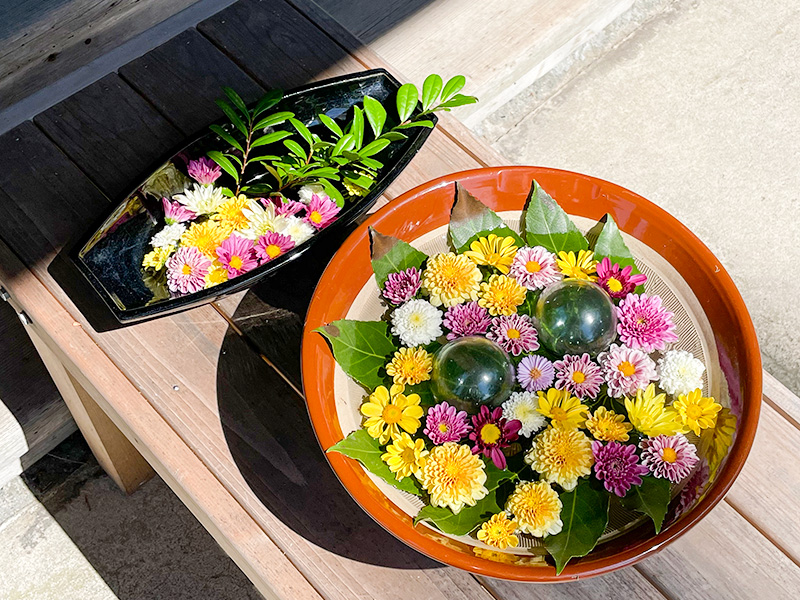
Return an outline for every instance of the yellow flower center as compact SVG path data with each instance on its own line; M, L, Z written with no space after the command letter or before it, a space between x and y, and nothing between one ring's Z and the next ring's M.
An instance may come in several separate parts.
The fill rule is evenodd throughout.
M528 261L525 266L526 270L530 273L536 273L540 271L541 270L541 266L539 262L535 261Z
M661 456L662 460L668 463L672 463L676 462L677 458L677 454L674 449L670 447L667 447L662 450L662 454Z
M480 434L482 441L488 444L494 444L500 439L501 435L501 430L495 424L489 423L484 425L481 429Z
M192 272L192 267L188 264L184 264L181 269L182 274L185 275L190 275Z
M383 409L382 414L382 418L385 423L390 424L396 424L401 420L402 416L402 410L395 405L389 404Z
M320 224L322 220L322 215L317 211L313 211L309 214L309 218L313 223L317 224Z
M609 278L606 284L609 290L613 292L618 292L622 290L622 286L621 282L617 279L612 277L613 278Z
M567 415L566 411L562 407L557 406L550 408L551 418L553 421L557 421L564 420Z
M579 371L575 371L572 375L572 380L576 383L582 383L584 382L586 378L584 373Z
M629 377L635 374L636 370L635 366L631 363L627 361L623 361L618 365L618 369L625 377Z
M279 246L275 244L270 244L272 245L267 246L266 251L267 255L272 259L273 259L281 254L281 250Z
M696 420L702 416L703 412L702 408L696 404L692 404L686 407L686 414L688 419L692 420Z
M237 269L237 270L242 268L243 262L242 258L238 256L234 256L230 259L229 263L232 268Z
M419 326L423 324L423 318L421 314L419 313L414 313L409 316L409 321L412 326Z
M644 317L640 317L636 319L636 324L640 326L644 325L646 323L646 319Z
M513 328L511 328L507 330L506 334L509 339L517 339L520 337L520 333L517 329Z
M401 457L402 461L408 464L412 464L416 462L415 449L413 446L405 448L402 452Z
M450 428L448 424L447 424L443 422L438 425L438 427L439 431L444 434L448 432Z
M531 379L535 380L540 378L542 375L542 373L540 369L533 367L530 371L530 375Z

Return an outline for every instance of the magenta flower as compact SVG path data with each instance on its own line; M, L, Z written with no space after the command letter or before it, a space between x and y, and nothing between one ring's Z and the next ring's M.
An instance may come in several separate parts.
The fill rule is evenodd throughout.
M612 298L625 298L628 294L633 292L637 286L643 284L647 279L646 275L642 274L632 274L632 267L629 265L623 268L617 263L612 263L608 257L604 257L601 262L597 265L596 271L598 277L597 284L604 288Z
M561 360L553 363L556 373L555 388L560 389L566 389L576 396L582 399L586 397L595 398L599 392L604 380L599 366L592 362L589 354L585 352L582 356L572 355L567 355Z
M246 238L233 234L221 243L216 252L219 261L226 269L230 278L238 276L251 270L258 265L252 241Z
M660 435L642 440L639 445L642 450L642 464L646 466L655 477L667 479L673 483L678 483L688 476L699 460L695 446L689 442L683 434L679 434L672 436Z
M166 261L168 289L172 292L182 294L192 293L205 288L205 277L213 263L195 247L181 247Z
M648 474L648 469L638 463L639 458L636 453L636 446L631 444L624 444L614 441L604 444L598 441L593 441L591 445L595 460L594 471L597 479L603 481L606 490L615 494L620 497L624 497L632 486L642 484L641 476Z
M478 302L472 301L465 303L449 307L445 313L443 321L444 326L451 331L447 335L447 340L451 340L461 337L473 335L485 334L491 322L491 318L487 309L479 305Z
M383 297L390 302L396 305L400 305L410 300L415 297L421 286L421 271L415 267L410 267L402 271L389 274L384 286L382 293Z
M678 506L676 510L676 518L688 511L699 499L705 491L709 483L710 476L709 465L705 460L701 459L696 469L692 474L681 491Z
M162 198L162 204L164 209L165 223L168 225L190 221L195 219L197 216L194 212L186 208L178 202L172 202L166 198Z
M258 258L262 264L272 260L290 250L296 245L290 236L274 232L270 232L259 237L256 241L254 250Z
M189 161L187 168L188 174L199 183L203 185L209 185L214 183L221 175L221 168L213 161L206 157L202 157L197 160Z
M425 424L424 433L434 444L438 445L448 442L457 442L467 435L470 430L470 426L467 421L467 413L464 411L458 411L455 407L450 405L446 401L429 408L427 414Z
M536 355L523 357L517 368L517 379L520 384L526 391L531 392L541 391L550 387L553 382L555 374L553 363L544 357Z
M518 439L522 423L518 420L506 420L502 415L503 411L502 407L498 407L491 411L487 406L482 405L478 414L472 417L472 431L468 436L474 443L471 451L475 454L482 454L491 459L495 466L500 469L505 469L507 464L502 449L507 447Z
M331 199L325 195L321 195L313 194L310 202L307 208L307 213L304 220L313 226L317 229L322 229L331 223L339 212L341 208Z
M510 267L509 274L521 285L530 290L540 289L561 280L561 274L557 268L554 255L541 246L523 247L518 250Z
M486 336L495 342L512 355L517 356L524 352L531 352L539 349L538 335L530 318L526 315L514 314L506 316L499 316L492 319L492 324Z
M628 347L637 348L649 353L655 350L663 350L666 343L678 341L678 336L674 333L675 327L672 319L673 314L665 309L659 296L630 294L622 300L617 308L617 314L619 321L617 327L619 338Z
M287 216L294 216L306 209L306 205L291 199L282 199L278 198L274 201L275 205L275 211L276 215Z
M656 365L642 350L612 344L607 352L603 352L598 355L598 362L600 363L603 375L608 385L608 396L615 398L626 396L634 396L638 390L646 388L649 383L657 378Z

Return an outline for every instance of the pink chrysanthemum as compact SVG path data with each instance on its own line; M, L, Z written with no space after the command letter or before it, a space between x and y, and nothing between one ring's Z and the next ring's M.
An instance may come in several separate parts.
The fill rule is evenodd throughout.
M259 237L255 244L255 252L262 264L272 260L292 249L295 244L290 236L274 232L270 232Z
M226 268L229 278L232 278L247 272L258 266L252 240L233 234L221 243L216 252L219 262Z
M492 319L492 323L486 337L494 341L512 355L517 356L524 352L533 352L539 348L538 335L530 318L526 315L514 314L506 316L499 316Z
M421 286L421 271L415 267L410 267L402 271L389 274L382 291L383 298L396 305L400 305L415 297Z
M632 274L632 267L629 265L623 268L617 263L612 263L608 257L604 257L602 261L597 265L596 271L598 277L597 284L604 288L612 298L625 298L628 294L633 292L638 285L644 284L647 278L644 274Z
M536 355L523 357L517 368L517 380L524 389L529 392L541 391L550 387L553 382L555 375L553 363L544 357Z
M331 199L328 196L313 194L310 202L307 208L307 213L304 220L316 228L321 229L329 225L340 211L340 207Z
M561 280L561 274L557 268L554 255L542 246L523 247L518 250L510 267L509 274L521 285L530 290L540 289Z
M491 318L487 309L479 305L478 302L471 301L469 302L449 307L445 313L443 323L446 328L451 331L447 334L447 340L451 340L461 337L473 335L485 334L491 323Z
M202 156L199 160L188 161L187 171L190 177L202 185L209 185L214 183L221 175L221 168L215 162L210 159Z
M276 215L287 216L294 216L306 209L306 205L301 202L284 198L277 197L272 200L275 206L275 211Z
M448 442L457 442L467 435L470 430L470 426L467 421L467 413L464 411L458 411L455 407L450 405L445 401L428 409L425 424L424 433L434 444L438 445Z
M708 486L710 474L708 463L705 460L701 459L696 469L692 474L681 491L678 506L676 510L676 518L683 514L691 508L703 494Z
M628 347L637 348L649 353L655 350L663 350L666 343L677 341L679 337L674 333L675 327L672 318L674 314L664 309L660 296L629 294L622 300L617 308L617 313L619 321L617 327L619 338Z
M213 263L195 247L187 246L179 248L166 262L167 272L167 282L169 290L175 293L186 294L198 291L205 287L205 277Z
M652 473L655 477L667 479L673 483L678 483L688 476L699 460L695 446L689 442L683 434L678 434L673 436L659 435L655 437L644 439L639 443L642 450L642 462Z
M555 388L560 389L565 389L581 399L588 397L595 398L599 392L604 380L599 366L592 362L589 354L585 352L582 356L572 355L566 355L562 360L553 362L556 373Z
M478 414L472 417L472 431L468 437L474 442L472 449L473 454L482 454L491 459L496 467L500 469L505 469L507 462L502 450L518 439L521 422L515 419L509 421L502 416L503 412L502 406L490 411L487 405L482 405Z
M648 469L639 463L635 444L623 444L613 441L604 444L598 441L593 441L591 445L595 461L594 470L596 478L602 481L606 490L615 494L620 497L624 497L633 485L641 485L642 481L641 476L648 474Z
M178 202L172 202L166 198L162 198L162 204L164 209L165 223L168 225L190 221L196 218L197 216L194 212L186 208Z
M618 398L625 396L635 396L637 390L646 388L649 383L657 378L656 365L642 350L634 349L612 344L607 352L599 353L598 358L605 379L608 385L608 396Z

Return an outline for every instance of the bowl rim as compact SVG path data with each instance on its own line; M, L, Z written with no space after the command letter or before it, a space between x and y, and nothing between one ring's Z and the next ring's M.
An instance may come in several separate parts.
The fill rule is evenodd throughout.
M724 497L742 468L753 442L759 416L762 388L761 357L754 328L744 301L730 276L711 252L691 231L674 217L648 200L616 184L594 177L560 169L530 166L504 166L466 170L442 176L409 190L369 217L351 234L330 261L315 290L304 325L301 356L303 389L314 432L323 451L343 438L337 419L328 419L326 410L333 402L332 355L323 337L313 331L316 327L345 316L331 314L331 298L338 287L332 279L347 266L349 255L368 235L368 228L378 223L387 215L419 200L426 193L453 183L478 178L485 180L511 171L529 174L531 179L543 174L583 180L599 186L605 194L614 194L636 204L636 208L660 219L662 229L670 229L701 265L714 265L714 282L728 302L730 312L741 327L740 343L746 358L742 363L740 378L748 382L741 404L736 440L714 483L700 502L680 520L656 535L630 545L611 555L570 562L559 576L551 565L538 566L506 564L467 554L436 541L413 526L411 519L397 508L394 512L374 498L375 491L383 495L365 473L360 463L337 453L325 454L334 472L353 499L380 525L411 547L436 560L477 574L519 581L552 583L596 576L629 566L653 554L691 529ZM331 381L320 375L325 365ZM413 239L429 230L417 232ZM394 506L385 495L384 500Z

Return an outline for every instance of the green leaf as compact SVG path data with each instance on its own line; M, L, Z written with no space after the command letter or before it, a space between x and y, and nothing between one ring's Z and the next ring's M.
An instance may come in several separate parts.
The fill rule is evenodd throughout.
M378 153L388 146L390 143L390 141L385 139L379 139L381 140L376 140L368 144L363 148L359 152L360 157L368 157Z
M345 147L354 143L352 134L348 133L341 137L334 147L331 153L332 156L336 156L341 154L344 149L350 149Z
M443 533L455 535L466 535L475 529L494 514L500 513L500 507L498 506L495 492L491 492L484 498L471 507L465 506L457 514L448 508L435 507L429 504L421 509L414 519L414 525L424 520L430 521Z
M388 334L388 323L380 321L368 321L338 320L315 330L327 338L332 347L335 360L350 377L370 390L383 384L383 378L377 372L384 367L397 348Z
M209 128L221 138L227 142L233 147L237 149L241 152L244 152L242 145L231 135L227 132L221 127L217 125L211 125Z
M369 96L365 96L363 102L364 110L373 132L376 138L381 135L386 119L387 114L385 109L379 101Z
M491 492L497 489L502 482L515 479L519 476L514 472L507 469L498 469L491 460L486 462L485 469L487 476L484 486Z
M446 83L442 92L441 99L444 102L448 100L463 88L466 83L466 78L462 75L458 75L453 77Z
M518 314L524 314L530 317L533 317L535 311L535 307L541 292L540 290L528 290L526 294L525 300L522 305L519 306L517 310Z
M309 147L313 146L314 141L312 136L310 132L306 126L300 121L296 119L292 118L289 121L305 141L308 143Z
M363 143L364 133L364 118L362 109L357 106L354 109L352 125L350 129L354 142L353 148L360 149Z
M306 157L305 152L300 144L295 141L290 139L287 139L282 142L291 152L300 158L305 159Z
M449 229L450 238L456 251L460 253L467 249L472 242L480 237L493 233L501 237L512 236L519 247L525 244L518 234L508 227L502 219L493 211L468 192L458 181L455 188L455 200L452 208Z
M562 504L561 519L563 523L562 532L544 538L544 545L555 561L557 574L561 573L571 558L584 556L592 550L603 533L608 522L609 495L602 488L598 489L591 484L589 479L580 479L575 489L569 492L564 492L559 495Z
M279 141L291 136L292 134L287 131L275 131L258 138L254 140L251 144L251 149L261 146L268 145Z
M641 485L631 488L626 496L620 500L624 508L646 514L653 520L656 534L660 532L671 498L671 485L669 480L650 476L643 476Z
M401 86L398 90L396 99L396 103L399 119L401 123L406 121L410 116L416 107L418 102L418 93L417 89L414 85L409 83Z
M478 102L478 98L474 96L470 96L459 94L457 94L447 101L440 104L434 110L445 110L459 106L471 104Z
M339 189L334 186L331 182L324 178L318 180L318 183L323 186L325 192L340 208L344 206L344 199Z
M260 99L252 113L254 119L263 112L273 107L283 98L283 91L275 88L274 90L270 90Z
M421 495L421 489L411 476L398 480L381 457L384 452L380 447L378 440L371 437L365 429L359 428L342 440L329 448L326 452L337 452L359 461L368 471L384 480L394 487L415 495Z
M367 158L362 156L361 164L376 171L384 167L384 164L381 162L371 158Z
M324 114L319 114L318 117L321 122L338 137L341 137L343 134L341 127L336 123L334 119Z
M434 127L434 123L429 120L421 120L419 121L413 121L399 125L394 129L406 129L416 127L423 127L430 128Z
M631 266L633 275L640 272L636 266L633 255L628 248L618 227L613 218L610 214L606 214L586 235L590 242L590 247L595 253L596 261L606 257L613 263L617 263L622 267Z
M244 136L248 137L248 130L243 121L236 112L225 100L220 99L215 102L222 110L232 123Z
M225 94L231 101L235 107L239 109L243 116L249 121L250 119L250 114L247 108L245 103L239 95L231 88L223 85L222 89Z
M400 141L408 138L406 135L399 132L394 131L390 131L385 133L381 135L380 139L387 139L391 141Z
M294 117L294 113L287 111L274 113L265 117L255 124L253 128L255 130L260 130L275 125L284 123L285 121Z
M436 405L436 400L433 395L429 382L423 382L415 385L407 385L405 388L405 395L416 394L420 396L420 405L427 408Z
M332 167L319 167L321 168L311 169L304 172L304 175L308 177L314 177L314 176L338 179L338 170Z
M239 174L233 164L219 151L209 151L206 155L210 158L231 176L238 184L239 180Z
M370 239L371 261L377 285L382 288L390 273L402 271L411 267L421 268L422 265L429 257L406 242L394 237L382 234L370 227L369 232Z
M424 81L422 89L422 102L423 110L427 110L433 106L436 101L443 86L443 79L437 74L431 74Z
M530 246L540 245L555 253L562 251L576 251L588 249L588 242L571 220L564 210L558 205L552 197L539 186L538 182L533 180L524 211L524 226L525 238Z

